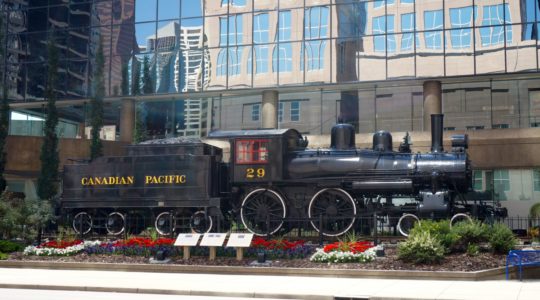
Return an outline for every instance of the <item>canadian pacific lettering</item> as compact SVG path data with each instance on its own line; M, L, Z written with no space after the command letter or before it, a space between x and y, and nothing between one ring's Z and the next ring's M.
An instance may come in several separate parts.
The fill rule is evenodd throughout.
M133 185L135 181L135 176L108 176L102 177L96 176L94 177L82 177L80 182L82 186L92 186L115 185ZM185 184L187 180L186 175L144 175L144 181L145 185L151 185L174 184Z

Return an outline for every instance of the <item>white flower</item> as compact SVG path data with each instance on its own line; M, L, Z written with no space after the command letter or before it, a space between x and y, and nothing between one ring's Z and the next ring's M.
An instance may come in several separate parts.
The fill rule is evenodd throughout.
M50 256L63 256L72 255L80 252L87 247L95 246L101 244L101 242L96 240L97 241L85 241L82 243L68 247L64 248L48 248L44 247L28 246L24 249L23 254L26 255Z
M337 263L354 262L358 262L362 263L369 262L375 259L376 255L376 250L379 248L372 247L361 253L353 253L349 251L344 252L338 251L334 251L327 253L321 248L317 248L315 253L310 257L310 261L317 262Z

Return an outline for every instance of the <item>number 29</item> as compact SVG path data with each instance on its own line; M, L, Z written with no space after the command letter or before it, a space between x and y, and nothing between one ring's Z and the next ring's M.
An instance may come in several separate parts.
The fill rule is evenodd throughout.
M246 178L250 179L259 178L264 178L265 176L265 169L263 168L259 168L255 169L253 168L250 168L246 169Z

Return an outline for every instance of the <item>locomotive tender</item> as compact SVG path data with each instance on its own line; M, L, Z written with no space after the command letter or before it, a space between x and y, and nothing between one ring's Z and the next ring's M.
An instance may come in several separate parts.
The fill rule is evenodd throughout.
M339 236L350 230L369 230L373 224L356 222L358 217L374 215L393 217L407 216L412 217L452 216L457 213L476 211L477 206L468 204L462 196L472 188L472 171L467 152L468 140L466 135L452 136L452 151L445 152L442 145L443 115L432 115L432 144L430 153L411 153L407 137L396 152L392 148L392 135L382 130L373 135L373 149L356 149L354 128L347 124L338 124L332 128L330 149L309 149L305 138L295 129L220 131L209 134L210 139L227 139L230 143L230 162L222 162L222 149L200 141L181 140L177 143L167 144L151 141L147 143L129 146L127 155L120 157L102 157L90 162L65 165L61 206L71 217L73 228L81 234L102 228L110 234L119 234L127 230L134 230L138 223L150 216L159 234L189 230L207 232L231 220L242 222L246 229L258 235L276 234L306 224L327 236ZM395 204L397 198L411 199L405 204ZM392 225L399 225L396 217Z

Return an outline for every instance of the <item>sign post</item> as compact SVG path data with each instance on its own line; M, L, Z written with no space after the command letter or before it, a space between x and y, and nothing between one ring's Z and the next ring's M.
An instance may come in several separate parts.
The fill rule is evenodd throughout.
M196 246L200 238L201 234L195 233L185 233L183 234L179 234L174 244L174 246L182 246L183 248L183 259L186 260L190 259L190 247L195 246Z
M200 244L200 246L208 246L210 251L209 256L209 260L215 260L216 256L216 247L218 247L223 246L227 233L205 233Z
M234 247L236 250L236 260L240 260L239 261L243 259L243 250L251 245L251 241L252 241L254 235L251 233L231 233L228 241L226 247Z

